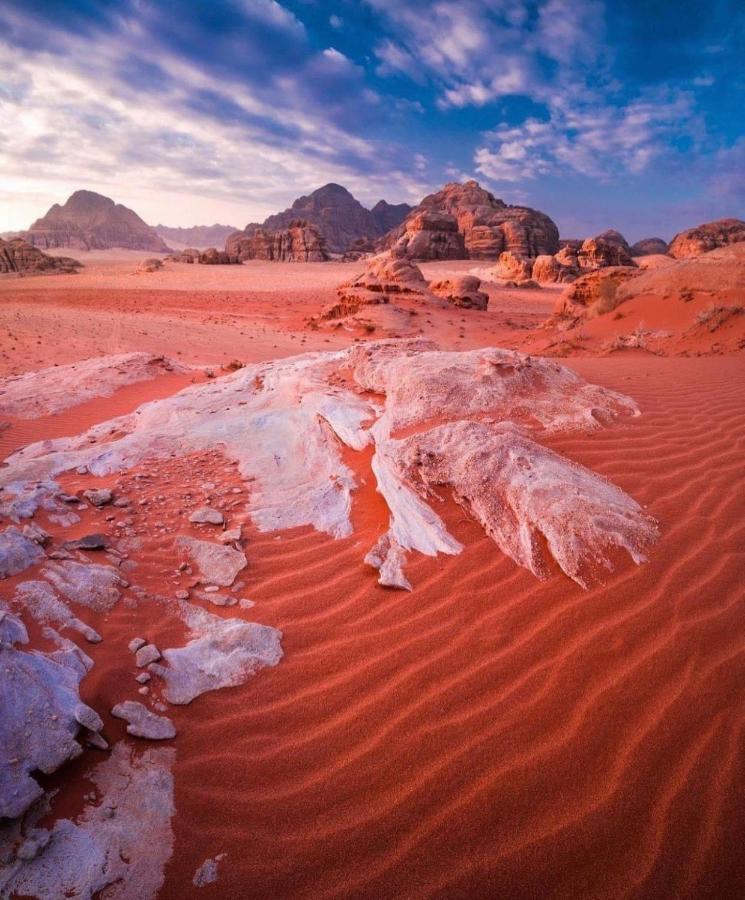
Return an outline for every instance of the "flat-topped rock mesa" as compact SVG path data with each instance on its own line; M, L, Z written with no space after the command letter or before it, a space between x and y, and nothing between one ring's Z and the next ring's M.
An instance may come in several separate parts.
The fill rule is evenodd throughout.
M698 226L678 233L671 242L669 248L670 255L679 259L699 256L716 248L745 241L745 221L734 218L726 218Z
M412 210L401 225L384 237L381 243L384 248L396 247L414 259L497 259L503 251L522 257L530 258L545 254L553 255L559 248L559 233L556 225L545 213L526 207L508 205L484 189L475 180L464 183L450 183L438 192L425 197L419 205Z
M193 248L200 250L223 246L228 237L239 229L234 226L217 224L209 226L177 227L171 227L160 224L153 227L161 238L172 246L178 245L185 248Z
M392 205L381 199L371 210L366 209L344 186L333 183L329 183L307 195L295 200L291 207L268 217L261 225L249 225L245 230L259 226L269 232L286 231L296 220L302 220L317 227L324 238L330 253L344 253L360 240L370 241L379 238L402 221L412 208L406 204Z
M641 239L630 247L631 255L636 256L663 255L668 253L669 246L663 239L656 237Z
M169 252L169 248L162 238L132 210L104 196L88 190L81 190L73 193L64 205L54 204L45 216L35 221L26 234L26 239L33 245L44 249L60 247L67 247L86 250L118 248L144 250L155 252Z
M308 262L322 262L330 259L330 254L323 234L319 228L305 220L292 220L287 227L279 230L271 230L255 224L250 225L242 232L236 232L226 240L225 253L241 262L254 259L273 261Z
M4 274L11 273L23 275L27 274L58 273L74 273L82 264L78 261L68 257L56 257L47 254L23 239L16 238L8 241L0 239L0 273Z

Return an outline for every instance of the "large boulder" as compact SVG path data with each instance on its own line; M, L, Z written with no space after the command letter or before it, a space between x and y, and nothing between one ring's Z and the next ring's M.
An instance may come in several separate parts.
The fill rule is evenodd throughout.
M533 266L532 260L515 254L510 251L506 251L500 254L497 265L493 271L496 277L517 281L523 281L531 278Z
M557 302L554 312L555 317L576 321L593 318L611 311L618 305L619 299L617 295L619 287L630 279L642 273L637 267L606 267L588 272L580 277L567 287Z
M76 260L68 257L59 257L48 255L25 240L17 238L6 241L0 239L0 273L31 274L44 274L57 272L66 273L75 272L82 264Z
M240 262L254 259L274 261L307 262L317 262L329 260L330 256L324 237L319 228L305 220L292 220L287 228L275 231L260 226L250 225L242 232L237 232L229 237L226 242L225 253Z
M593 270L613 266L636 266L627 250L618 243L608 241L599 237L586 239L577 253L578 267L583 270Z
M558 249L558 230L554 222L543 213L526 207L508 205L485 190L475 180L464 183L450 183L438 192L425 197L419 206L412 211L400 227L389 233L382 241L382 247L400 246L412 259L444 259L467 258L496 260L504 250L525 257L534 257L541 254L554 254ZM453 231L458 233L460 240L454 238Z
M677 259L696 257L716 248L745 241L745 221L733 218L727 218L708 223L679 233L673 239L669 247L669 254Z
M667 242L660 238L653 237L640 240L631 246L631 255L637 257L642 256L667 254L669 249Z
M565 263L561 260L568 258L564 251L559 252L565 255L559 258L559 254L553 256L547 255L540 255L534 260L530 278L539 283L566 283L574 281L578 277L579 271L576 265L576 253L574 257L574 263Z
M487 310L489 298L488 294L481 290L481 282L478 277L471 275L460 275L431 282L429 288L432 293L451 303L456 307L483 310Z
M371 259L363 271L337 289L337 303L324 311L323 318L338 318L355 314L362 306L389 303L390 295L409 294L424 294L427 290L427 283L419 267L406 257L394 254L383 254Z
M132 210L106 197L91 191L82 190L74 192L64 205L54 204L46 215L34 222L25 237L32 245L43 248L66 247L88 250L117 247L158 252L168 252L169 248L160 236Z

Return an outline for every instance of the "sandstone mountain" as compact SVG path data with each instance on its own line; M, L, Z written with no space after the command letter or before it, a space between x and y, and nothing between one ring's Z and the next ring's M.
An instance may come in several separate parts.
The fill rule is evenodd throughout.
M508 205L485 190L475 180L464 183L450 183L438 192L425 197L420 204L412 210L403 223L383 238L381 245L385 249L395 246L410 257L418 259L498 259L501 253L509 252L518 257L532 258L542 254L554 254L558 249L559 230L554 222L544 213L525 207Z
M66 257L58 257L49 255L22 239L17 238L7 241L0 239L0 273L35 274L57 272L73 272L82 265L79 261Z
M329 183L308 195L298 198L289 209L268 217L261 227L266 230L272 232L288 228L292 222L301 219L319 228L331 253L345 253L355 241L378 238L400 223L412 208L405 204L391 205L381 199L372 210L366 209L346 188L334 183ZM250 225L246 229L256 226Z
M726 218L683 231L675 236L670 244L669 251L670 255L676 258L696 257L716 248L745 241L745 221L733 218Z
M631 255L634 256L660 255L668 253L668 244L661 238L653 237L640 240L631 246Z
M25 236L32 245L43 248L66 247L86 250L99 249L108 249L113 247L161 252L168 252L169 248L160 236L133 211L109 198L91 191L82 190L74 192L64 205L54 204L45 216L35 221Z
M226 239L238 229L234 226L217 224L209 226L177 227L171 227L159 224L154 227L158 235L165 241L172 245L179 245L185 248L193 248L201 250L224 245Z
M250 225L243 231L235 232L226 240L225 253L230 257L234 257L241 261L254 259L280 261L303 262L314 262L325 261L330 258L324 236L319 227L304 220L291 220L285 228L271 230L262 226Z

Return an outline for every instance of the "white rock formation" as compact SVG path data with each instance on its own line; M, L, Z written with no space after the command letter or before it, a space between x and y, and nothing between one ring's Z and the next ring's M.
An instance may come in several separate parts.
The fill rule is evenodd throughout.
M177 539L176 546L182 548L199 568L203 583L225 587L232 585L239 572L247 566L246 556L240 551L229 546L182 536Z
M48 834L47 843L35 857L29 860L17 857L8 865L0 868L0 897L30 896L45 900L67 897L89 900L96 895L111 900L153 900L163 883L165 867L173 851L172 819L174 811L172 766L175 760L175 750L168 748L149 749L137 755L127 741L118 743L109 758L95 767L90 776L101 798L100 804L87 806L77 820L59 819ZM3 851L15 852L7 839Z
M4 579L22 572L34 565L44 558L45 554L39 542L32 539L23 534L19 529L11 526L0 533L0 579Z
M101 636L92 628L75 616L66 603L61 600L49 584L42 581L32 580L19 583L14 594L14 599L34 620L43 625L53 625L59 628L67 627L80 633L91 643L97 643L101 641Z
M0 760L0 817L18 817L44 792L31 775L36 771L51 773L66 761L80 755L82 748L76 738L82 726L98 733L104 725L97 713L80 701L79 683L93 663L79 650L56 651L49 654L18 649L13 645L28 643L28 635L21 621L5 611L0 610Z
M176 730L171 720L166 717L157 715L149 710L140 702L128 700L117 704L112 708L111 712L114 717L122 719L128 723L126 730L129 735L152 740L164 740L174 738L176 734Z
M236 619L222 619L188 602L180 601L179 606L181 617L193 636L184 647L165 649L163 655L166 665L155 663L149 667L150 672L163 678L166 685L164 696L171 704L187 704L205 692L244 683L261 668L276 666L282 657L281 642L282 633L271 627Z
M108 612L121 598L120 588L124 586L125 581L113 566L78 562L71 559L57 562L50 562L44 565L40 574L47 580L67 599L98 612Z
M383 583L405 588L402 566L406 552L457 554L462 548L427 500L425 485L402 465L403 439L429 432L445 424L478 422L485 436L493 428L495 453L504 443L504 423L511 423L525 436L570 430L590 430L639 412L628 397L590 384L556 362L496 348L444 353L427 341L385 341L327 353L317 353L245 367L219 380L185 389L172 397L144 405L132 415L104 423L75 438L48 441L21 449L10 457L0 479L15 482L52 478L55 474L84 465L95 476L122 471L150 459L219 447L237 462L240 474L249 482L248 511L258 529L275 530L308 524L337 538L351 534L350 513L355 477L341 457L340 443L358 451L374 442L372 469L391 514L385 550L381 544L367 559L380 570ZM596 517L594 530L584 533L604 561L612 547L634 548L632 555L639 562L642 546L652 540L655 530L634 501L620 493L612 495L619 511L624 502L627 527L620 535L613 518ZM550 509L515 500L516 517L502 529L514 528L515 535L500 537L499 545L534 572L540 568L530 554L514 550L532 530L543 531L541 519L551 515ZM608 497L607 482L584 469L582 478L552 485L557 496L564 492L563 510L570 511L572 498L599 509ZM506 487L482 477L477 486L483 507L498 503ZM438 450L432 442L448 435L435 431L429 438L433 451L455 455L446 468L455 474L459 448L450 440ZM567 556L565 571L581 583L584 579ZM536 478L553 469L548 464L535 466ZM182 545L193 549L200 543L183 537ZM211 578L198 561L205 583ZM588 560L593 554L586 551L577 556Z
M98 397L110 396L123 386L151 379L167 372L188 372L189 368L172 360L142 352L134 352L120 355L97 357L69 364L0 379L0 413L24 419L29 419L61 412L66 409Z

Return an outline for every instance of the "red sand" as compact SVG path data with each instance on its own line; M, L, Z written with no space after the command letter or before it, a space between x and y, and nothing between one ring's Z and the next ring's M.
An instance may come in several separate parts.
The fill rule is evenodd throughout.
M206 695L172 713L177 729L175 849L161 898L192 896L194 870L208 857L225 852L217 882L198 891L205 898L307 897L741 897L745 882L741 835L745 829L742 685L745 684L745 366L742 354L692 359L621 355L563 360L587 379L634 396L642 410L641 418L585 436L555 436L549 444L566 456L608 476L661 522L661 538L639 569L627 559L603 585L587 592L559 575L542 584L501 554L452 501L441 511L451 532L467 546L459 557L413 558L407 571L416 587L412 594L381 589L360 560L382 527L383 508L370 482L355 494L354 537L337 542L304 528L278 535L245 528L249 565L241 594L257 602L243 617L282 628L284 659L243 686ZM1 283L3 322L12 317L17 351L9 350L6 371L39 368L24 354L32 333L43 334L38 356L96 354L98 333L78 330L74 349L51 347L44 317L52 309L71 330L91 317L101 323L121 303L150 335L140 343L135 328L118 349L181 350L185 361L254 360L299 350L299 339L285 332L328 301L329 287L296 287L274 294L153 293L149 287L121 293L65 285L65 278L24 279L21 291ZM137 490L151 502L133 514L152 534L133 556L140 563L132 578L150 590L173 594L177 561L167 551L172 537L157 534L156 521L170 527L187 484L201 497L200 482L239 483L231 465L213 454L149 468L153 486ZM180 640L171 622L156 604L134 610L121 603L105 623L105 642L87 648L97 663L82 687L85 700L104 714L123 691L132 693L132 663L125 644L137 631L162 644ZM503 323L512 315L513 294L507 294L507 311L492 294L492 310L465 316L464 339L446 317L460 324L461 311L433 311L428 331L447 347L498 341L488 334L522 334ZM170 388L163 377L55 416L54 434L70 433ZM101 757L92 750L50 780L62 785L61 812L74 812L73 797L92 761ZM65 537L107 529L106 510L87 510ZM250 336L209 317L246 314ZM23 440L49 436L51 422L26 423ZM541 303L551 307L556 293L523 301L537 320ZM301 330L307 347L328 346L325 335ZM107 736L120 738L124 724L105 715ZM273 278L304 266L269 266ZM13 426L2 436L10 447L19 435ZM63 478L66 488L82 485L79 475Z

